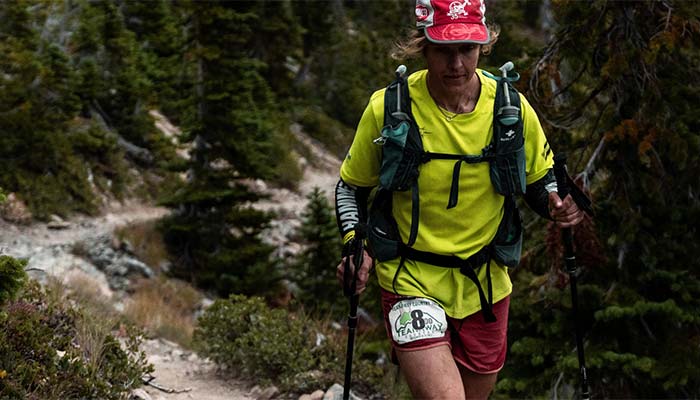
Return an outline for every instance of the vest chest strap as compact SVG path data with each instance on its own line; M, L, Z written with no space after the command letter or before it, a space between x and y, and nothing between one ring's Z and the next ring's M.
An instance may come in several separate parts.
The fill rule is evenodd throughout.
M399 254L402 260L400 264L406 259L421 262L440 267L449 268L459 268L460 272L471 280L476 286L478 290L482 312L484 317L487 322L492 322L497 321L492 309L493 303L493 296L491 275L490 270L491 258L491 245L484 246L481 250L466 259L462 259L456 256L449 256L416 250L401 243L399 246ZM485 294L477 275L476 270L486 263L487 290L488 296Z

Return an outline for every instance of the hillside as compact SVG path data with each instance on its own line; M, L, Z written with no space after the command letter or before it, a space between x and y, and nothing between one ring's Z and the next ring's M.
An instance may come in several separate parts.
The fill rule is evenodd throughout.
M34 279L45 282L52 278L58 279L71 290L78 290L75 285L84 285L96 288L100 295L116 310L123 310L130 300L136 281L142 279L156 279L157 269L142 263L134 254L124 250L115 234L117 230L156 221L168 213L167 209L134 198L123 202L113 202L97 216L74 216L65 220L54 219L50 222L33 222L29 224L16 224L0 219L0 254L28 260L27 269ZM253 382L238 381L230 378L236 371L218 372L219 367L210 360L199 357L193 351L184 349L178 344L164 338L150 337L143 342L142 348L156 371L144 378L150 382L134 394L137 399L170 400L184 399L213 400L240 400L264 398L277 389L270 387L261 388ZM316 160L313 164L303 161L300 166L303 174L298 190L274 188L262 181L256 181L253 186L262 194L268 195L270 199L258 203L256 207L275 211L279 218L272 221L269 231L264 234L282 255L293 256L299 251L301 245L288 238L301 224L301 215L307 201L306 196L317 186L330 195L337 179L340 161L297 127L293 130L296 136L308 149L308 153ZM106 246L100 253L110 253L111 257L98 259L76 254L75 248ZM130 269L118 273L122 265L131 265ZM162 119L158 129L163 129ZM131 262L125 262L124 257L128 257Z

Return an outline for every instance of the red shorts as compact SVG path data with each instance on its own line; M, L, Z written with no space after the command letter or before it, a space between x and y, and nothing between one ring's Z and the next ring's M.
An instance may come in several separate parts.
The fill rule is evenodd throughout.
M460 364L475 373L486 374L498 372L504 365L507 347L507 327L509 303L509 296L493 305L493 311L498 321L491 323L486 322L481 311L468 316L462 319L455 319L445 315L446 326L442 335L438 331L429 338L408 339L402 338L403 344L396 341L394 335L398 335L392 326L389 315L393 307L402 300L419 299L412 297L401 296L382 289L382 303L385 325L388 336L392 343L393 351L415 351L443 345L450 346L454 359ZM427 317L430 313L437 314L438 310L423 309L418 315ZM415 327L426 329L423 317ZM410 329L410 315L405 315L405 326ZM394 313L393 323L396 327L399 318ZM439 323L433 324L429 323L428 327L441 325ZM395 362L394 353L391 357Z

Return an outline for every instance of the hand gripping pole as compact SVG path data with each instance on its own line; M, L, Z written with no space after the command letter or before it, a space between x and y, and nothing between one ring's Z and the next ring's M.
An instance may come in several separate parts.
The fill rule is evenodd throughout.
M364 224L355 224L355 236L352 240L352 245L349 254L345 257L344 274L344 293L350 300L350 309L348 317L348 335L346 356L345 375L343 395L343 400L348 400L350 395L352 365L354 349L355 334L358 323L357 313L359 302L359 294L356 293L358 273L363 261L363 242L366 235ZM351 272L350 263L351 256L355 268Z
M569 276L572 300L572 312L575 325L575 335L578 359L579 363L581 386L581 400L590 400L587 374L585 364L585 360L581 325L578 313L577 277L578 271L575 254L573 247L573 240L571 228L562 228L562 238L564 246L564 261L567 272ZM569 193L570 189L568 186L569 177L566 169L566 155L562 154L558 154L554 156L554 173L556 178L559 197L563 200Z

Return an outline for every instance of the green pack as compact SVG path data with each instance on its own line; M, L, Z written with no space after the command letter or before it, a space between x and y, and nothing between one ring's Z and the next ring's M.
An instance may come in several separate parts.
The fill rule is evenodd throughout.
M477 264L487 257L498 261L510 267L516 267L520 260L522 240L522 224L514 197L524 193L526 187L524 140L519 94L512 84L519 79L519 74L511 72L512 62L501 67L502 77L497 77L484 71L484 75L498 82L494 106L493 137L492 142L477 155L436 153L424 151L418 127L413 117L409 90L404 67L399 67L394 81L387 87L384 100L384 125L380 137L374 142L383 146L378 189L369 214L368 246L378 261L387 261L398 257L417 258L432 263L449 263L444 259L410 249L419 233L419 196L418 179L421 165L432 160L455 160L450 195L446 205L448 209L456 206L458 200L460 171L463 163L470 164L484 162L489 162L491 181L496 191L505 197L505 211L494 240L474 257L472 264ZM412 210L410 235L406 244L401 241L396 223L391 213L392 192L410 190L412 194Z

